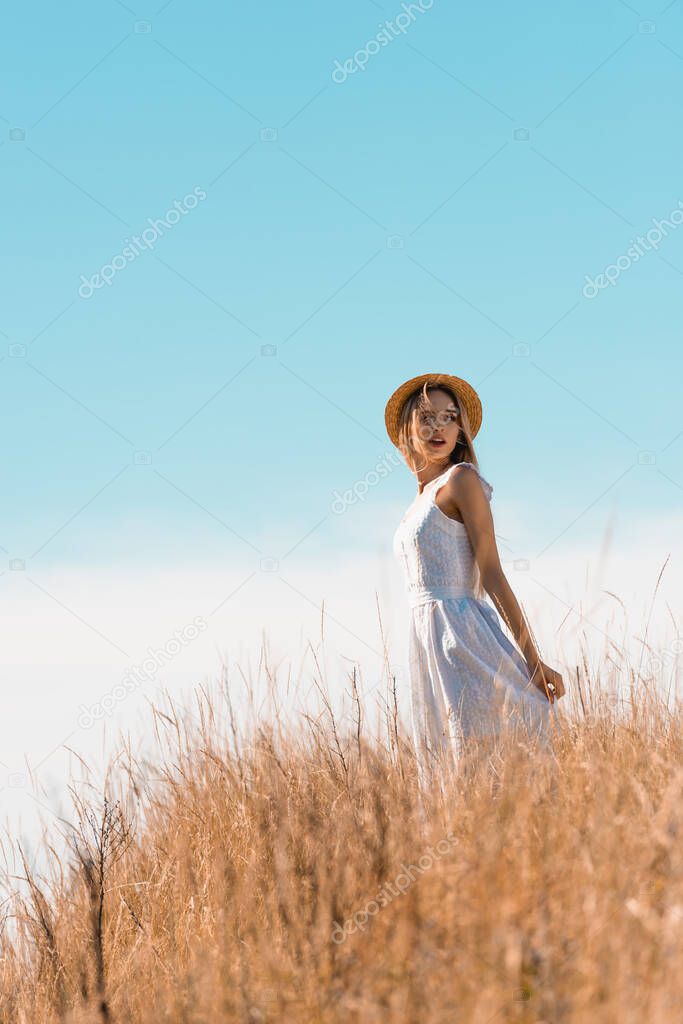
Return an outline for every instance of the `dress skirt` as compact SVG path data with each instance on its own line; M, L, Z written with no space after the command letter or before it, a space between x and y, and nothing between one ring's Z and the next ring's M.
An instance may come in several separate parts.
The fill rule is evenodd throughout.
M485 600L467 596L426 601L410 609L409 648L413 732L416 746L436 754L448 748L456 758L461 754L463 742L471 736L496 737L510 723L517 727L522 738L541 749L547 747L554 707L537 687L529 681L528 669L521 654L504 633L496 609Z

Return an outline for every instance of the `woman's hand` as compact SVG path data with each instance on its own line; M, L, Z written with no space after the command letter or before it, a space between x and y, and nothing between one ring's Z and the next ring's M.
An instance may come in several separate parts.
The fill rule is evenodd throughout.
M536 658L535 662L527 663L530 675L530 681L544 694L551 704L564 695L565 691L561 675L540 660Z

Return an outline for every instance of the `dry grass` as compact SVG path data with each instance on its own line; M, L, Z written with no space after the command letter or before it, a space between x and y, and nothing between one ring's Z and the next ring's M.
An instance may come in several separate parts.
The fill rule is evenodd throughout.
M457 771L437 768L421 801L413 752L393 708L387 711L382 737L367 735L361 702L352 690L350 718L336 722L329 707L291 727L275 714L238 731L222 690L199 694L191 716L158 708L153 712L159 756L142 764L124 750L98 801L75 793L74 826L67 831L71 854L49 853L51 870L38 879L24 863L25 884L6 923L0 969L0 1022L138 1023L142 1024L230 1022L476 1022L673 1024L683 1007L683 833L683 734L680 704L668 711L651 687L632 687L625 700L600 698L578 674L552 758L543 759L510 736L495 750L473 747Z

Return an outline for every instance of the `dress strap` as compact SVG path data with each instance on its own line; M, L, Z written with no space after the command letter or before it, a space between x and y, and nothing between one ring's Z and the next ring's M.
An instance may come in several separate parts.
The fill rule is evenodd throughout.
M467 460L462 462L456 463L445 472L447 473L436 479L443 480L446 474L450 475L452 471L457 466L468 466L474 470L478 475L483 486L484 491L488 500L491 501L493 491L493 487L481 474L477 466Z

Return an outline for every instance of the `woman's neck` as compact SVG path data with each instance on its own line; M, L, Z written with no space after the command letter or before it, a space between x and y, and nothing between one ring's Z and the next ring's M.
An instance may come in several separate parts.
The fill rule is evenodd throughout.
M418 494L421 494L426 486L434 480L445 473L452 463L448 459L445 464L441 464L431 463L416 473L418 484Z

